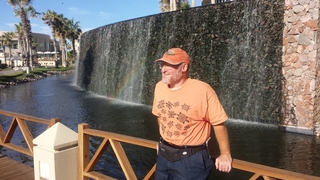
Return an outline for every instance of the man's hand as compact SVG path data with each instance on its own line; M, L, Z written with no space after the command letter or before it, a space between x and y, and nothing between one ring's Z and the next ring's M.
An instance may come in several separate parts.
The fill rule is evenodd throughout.
M219 145L220 151L220 156L217 158L216 159L215 166L216 164L216 169L223 172L230 172L232 167L232 160L229 146L229 142L227 129L223 122L221 124L213 126L217 141Z
M215 163L216 169L220 170L218 171L226 172L230 172L232 168L232 160L231 155L220 155L217 159L216 157Z

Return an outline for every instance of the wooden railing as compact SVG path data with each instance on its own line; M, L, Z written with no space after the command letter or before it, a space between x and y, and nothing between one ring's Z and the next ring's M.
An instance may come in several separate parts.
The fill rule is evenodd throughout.
M79 160L78 158L79 164L79 179L84 180L88 180L89 178L96 179L113 179L113 178L105 175L93 170L93 169L108 146L111 144L117 158L124 173L126 178L132 180L137 179L137 178L128 159L124 150L120 142L127 143L142 146L147 148L156 149L157 143L158 142L134 137L119 134L92 129L90 129L88 124L78 124L78 145L79 153L78 151ZM90 151L89 149L90 145L89 138L90 136L94 136L104 138L104 139L95 153L92 157L92 159L89 159L90 155ZM152 179L155 169L155 165L154 165L144 179Z
M113 149L122 169L124 174L126 178L132 180L137 179L135 174L123 148L121 143L126 143L153 149L155 149L158 142L114 133L102 131L100 130L90 129L88 124L78 124L78 142L79 150L78 154L79 168L78 180L99 179L115 179L111 177L98 172L93 170L94 168L106 149L110 144ZM320 180L320 177L312 176L289 171L266 166L234 159L232 164L232 168L252 173L254 175L248 180L257 180L260 176L265 180L273 180L277 179L292 180ZM104 138L97 150L94 154L90 160L90 151L89 149L90 145L89 138L90 136ZM155 164L153 166L144 178L145 179L152 179L155 171Z
M78 176L80 180L97 179L115 179L93 170L106 149L110 144L123 171L126 179L137 179L135 174L121 143L127 143L152 149L156 149L157 143L159 142L109 132L94 129L90 129L88 124L78 124L78 144L79 148L78 157L78 169L79 173ZM33 156L33 138L26 121L43 124L48 128L61 120L53 118L50 120L44 119L26 115L0 110L0 115L5 116L12 117L11 123L6 133L0 123L0 145L24 154L31 156ZM234 169L236 169L252 173L253 175L249 180L256 180L261 177L266 180L282 179L295 180L320 180L320 177L312 176L285 170L275 168L234 159L232 165ZM26 148L13 143L11 141L17 127L19 127L28 147ZM89 140L90 136L104 138L97 150L90 159L90 142ZM144 178L145 179L152 179L155 171L156 164L154 164Z
M0 115L10 117L12 117L12 119L9 127L6 133L0 123L0 145L2 146L13 150L30 156L33 156L33 139L34 139L31 133L27 124L27 121L47 125L47 129L53 125L58 122L60 122L60 119L54 118L50 120L35 117L17 113L1 110L0 111ZM11 142L13 136L15 135L17 127L19 127L26 143L28 147L24 147L20 145L15 144Z
M234 159L232 164L232 168L253 173L253 176L249 179L252 180L256 180L260 177L263 177L264 180L291 180L320 180L320 177L312 176L304 174L294 172L276 168L271 167L253 163L248 162L240 160Z

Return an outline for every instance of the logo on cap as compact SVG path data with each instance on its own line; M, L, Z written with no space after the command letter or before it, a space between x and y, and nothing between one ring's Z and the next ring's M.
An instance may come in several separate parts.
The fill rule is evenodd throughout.
M175 54L174 50L170 49L165 53L168 55L175 55Z

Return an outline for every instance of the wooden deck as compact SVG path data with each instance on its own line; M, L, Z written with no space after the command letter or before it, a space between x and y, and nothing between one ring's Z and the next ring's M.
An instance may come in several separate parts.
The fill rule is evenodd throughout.
M33 167L23 164L4 155L0 154L0 179L3 180L27 180L34 180L34 171Z

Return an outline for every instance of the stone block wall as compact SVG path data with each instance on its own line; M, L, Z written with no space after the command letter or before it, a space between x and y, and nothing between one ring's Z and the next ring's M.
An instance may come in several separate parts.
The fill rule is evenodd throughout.
M319 114L320 108L320 87L319 70L320 66L319 37L319 0L285 0L284 5L284 18L283 41L283 54L282 59L283 63L282 67L283 77L283 103L282 110L284 118L282 124L287 129L300 132L304 130L306 134L313 134L315 129L317 135L320 130L314 127L319 124L320 118ZM298 129L294 130L296 126Z

